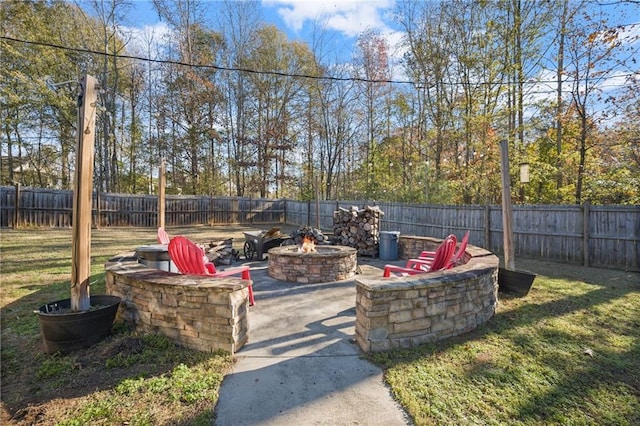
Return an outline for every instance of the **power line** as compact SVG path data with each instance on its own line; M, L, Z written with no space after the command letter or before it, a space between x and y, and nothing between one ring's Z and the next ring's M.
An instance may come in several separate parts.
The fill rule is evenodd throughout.
M307 74L287 73L276 71L268 71L234 67L227 67L215 65L197 64L191 64L178 61L147 58L129 55L105 53L88 49L68 47L49 43L24 40L4 36L0 36L0 39L21 43L41 46L82 53L92 54L117 58L137 60L155 63L185 66L193 68L202 68L233 72L242 72L263 75L270 75L282 77L303 78L319 80L348 81L371 83L408 84L414 85L415 83L411 81L393 80L377 80L355 77L316 76Z
M280 77L301 78L316 80L345 81L371 83L406 84L416 86L429 87L430 85L426 83L417 83L413 81L401 80L379 79L369 79L358 77L337 77L328 75L318 76L306 74L289 73L274 71L257 70L246 68L218 66L219 65L193 64L171 60L146 58L137 56L120 54L114 54L87 49L70 47L49 43L25 40L4 36L0 36L1 40L46 47L81 53L91 54L116 58L144 61L153 63L183 66L193 68L199 68L212 69L220 71L235 72L241 72L262 75L271 75ZM542 80L534 82L528 81L521 82L523 84L557 84L556 80ZM445 82L446 85L464 85L467 83L459 82ZM474 84L487 85L497 84L494 82L479 82ZM635 75L634 73L620 75L619 77L625 77ZM574 80L564 80L563 83L570 83Z

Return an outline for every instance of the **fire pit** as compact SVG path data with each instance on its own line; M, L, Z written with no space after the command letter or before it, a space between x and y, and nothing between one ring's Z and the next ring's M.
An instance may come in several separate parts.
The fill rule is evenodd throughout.
M348 279L355 275L357 264L357 249L350 247L342 246L316 245L314 251L304 252L297 246L283 246L270 249L268 253L268 275L275 279L289 282L306 283L319 283L337 281Z

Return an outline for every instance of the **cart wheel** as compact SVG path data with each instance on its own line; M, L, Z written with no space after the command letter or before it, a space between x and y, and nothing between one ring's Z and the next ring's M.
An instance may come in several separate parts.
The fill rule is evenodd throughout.
M246 241L244 245L244 255L247 260L252 260L256 251L255 247L253 243L249 241Z

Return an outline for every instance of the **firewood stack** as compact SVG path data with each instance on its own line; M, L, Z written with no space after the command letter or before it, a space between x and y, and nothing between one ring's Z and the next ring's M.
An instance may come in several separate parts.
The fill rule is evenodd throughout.
M310 238L314 241L315 244L325 244L328 242L328 238L323 234L321 230L313 227L308 226L304 226L292 232L290 236L294 241L296 245L301 246L305 237Z
M379 235L381 218L385 214L376 206L368 206L360 211L357 206L353 206L349 209L340 208L333 213L334 231L333 244L342 245L356 248L359 255L372 256L378 256Z
M233 241L233 237L222 241L212 241L207 245L203 247L206 255L210 262L211 262L215 265L229 265L239 259L239 251L232 248Z

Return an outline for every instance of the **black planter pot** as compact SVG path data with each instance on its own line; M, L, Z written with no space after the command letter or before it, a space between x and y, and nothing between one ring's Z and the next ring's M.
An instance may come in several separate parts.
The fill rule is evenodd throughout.
M66 354L82 348L90 347L110 334L120 301L119 297L106 295L90 296L91 310L83 312L66 312L71 307L71 299L66 299L52 302L40 307L38 311L41 332L43 337L45 352L50 355L58 352Z
M515 271L499 268L498 279L499 291L513 294L519 296L526 296L531 288L534 280L537 275L535 274L523 271Z

